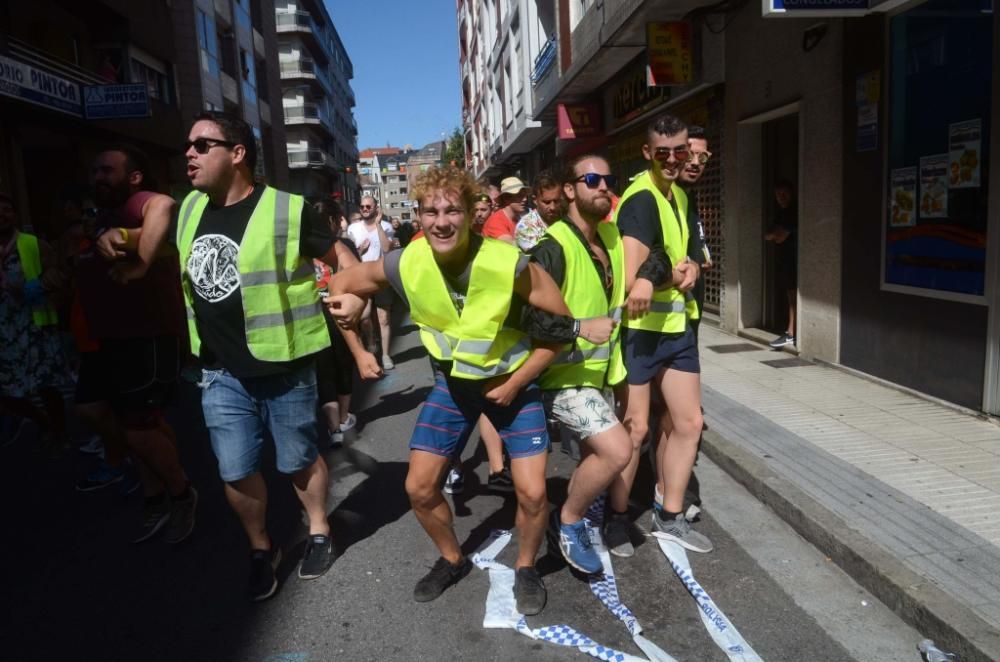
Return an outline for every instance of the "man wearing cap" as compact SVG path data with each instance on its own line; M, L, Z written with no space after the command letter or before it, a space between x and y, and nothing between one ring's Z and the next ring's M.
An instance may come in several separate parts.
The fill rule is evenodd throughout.
M498 239L516 246L515 238L516 226L525 211L525 205L530 190L518 177L508 177L501 181L498 201L500 208L490 216L483 227L482 236Z

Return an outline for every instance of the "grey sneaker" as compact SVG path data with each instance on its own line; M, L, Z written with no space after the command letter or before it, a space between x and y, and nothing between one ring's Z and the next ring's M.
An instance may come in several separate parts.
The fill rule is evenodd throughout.
M713 545L707 537L693 530L683 513L678 515L672 520L662 519L655 508L652 514L652 535L658 538L674 542L691 551L705 553L713 551Z
M170 517L171 507L169 497L164 493L158 498L146 498L143 507L142 518L133 541L135 543L140 543L152 537L166 524Z
M787 346L795 346L795 336L786 332L768 343L771 348L776 349L780 349Z
M514 595L518 612L525 615L536 615L542 611L547 601L547 592L543 582L536 568L532 566L517 568L515 576Z
M193 486L188 486L189 496L183 499L173 499L169 516L164 535L164 541L171 544L179 543L189 537L195 525L195 516L198 500L198 494Z
M626 513L615 513L609 509L606 515L603 530L603 538L608 551L616 556L626 558L633 556L635 552L631 539L632 524Z

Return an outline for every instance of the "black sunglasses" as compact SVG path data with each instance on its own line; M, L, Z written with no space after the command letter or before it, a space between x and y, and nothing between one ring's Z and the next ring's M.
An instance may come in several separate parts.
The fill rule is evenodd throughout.
M618 180L617 176L610 174L603 175L595 173L587 173L574 180L575 183L585 183L587 188L594 189L598 188L602 179L603 179L609 189L613 189L617 187Z
M228 148L232 148L240 144L217 139L205 138L199 138L193 141L189 140L184 143L184 151L185 153L193 147L198 154L206 154L212 147L221 146Z

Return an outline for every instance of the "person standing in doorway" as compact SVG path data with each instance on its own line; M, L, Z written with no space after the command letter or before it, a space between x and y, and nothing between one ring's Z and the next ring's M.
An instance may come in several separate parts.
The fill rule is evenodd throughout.
M764 237L766 241L772 242L775 246L775 267L779 287L785 292L787 299L788 322L784 333L769 343L770 347L777 349L796 346L798 253L798 214L793 185L788 180L779 180L774 187L775 206L773 222Z

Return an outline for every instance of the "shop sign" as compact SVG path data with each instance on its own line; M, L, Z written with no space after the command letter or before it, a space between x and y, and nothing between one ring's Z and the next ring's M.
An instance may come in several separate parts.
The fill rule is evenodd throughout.
M84 112L86 119L103 119L145 117L149 117L148 87L144 82L135 84L107 85L84 86Z
M656 86L686 85L692 81L693 61L692 34L691 23L684 21L656 22L647 24L647 65L646 69L647 85Z
M663 104L671 99L671 87L650 87L647 83L647 76L645 64L641 61L637 61L633 66L627 68L622 75L615 77L618 82L609 88L610 99L606 98L605 107L611 116L611 128L618 128L655 107Z
M69 114L81 118L81 93L79 84L23 62L0 55L0 95L16 98L37 105Z
M571 140L579 138L592 137L601 134L600 108L595 104L557 104L557 122L558 138L564 140Z
M859 16L867 13L872 4L879 4L879 2L872 3L868 0L763 0L763 16L768 17L790 17L807 15L832 16Z

